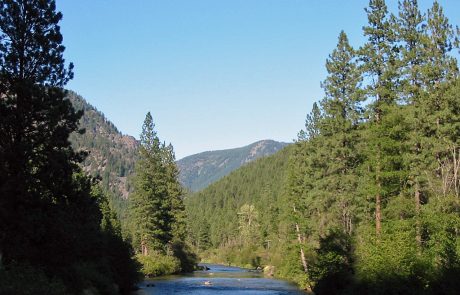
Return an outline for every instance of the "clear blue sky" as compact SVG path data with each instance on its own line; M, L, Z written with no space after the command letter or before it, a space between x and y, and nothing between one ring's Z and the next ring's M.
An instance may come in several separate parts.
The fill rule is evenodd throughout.
M357 47L363 43L361 28L367 21L364 9L368 0L324 0L320 1L294 0L161 0L57 0L58 9L65 15L61 24L67 60L75 63L75 78L67 86L81 95L101 111L124 133L138 138L146 112L151 110L160 138L173 144L178 158L204 151L242 146L263 139L291 142L304 124L305 117L314 102L322 97L320 83L325 77L325 60L336 44L338 33L343 29L349 36L350 42ZM441 4L452 24L460 24L460 1L442 0ZM423 0L419 2L423 10L431 5L431 1ZM390 7L394 12L398 1L388 1Z

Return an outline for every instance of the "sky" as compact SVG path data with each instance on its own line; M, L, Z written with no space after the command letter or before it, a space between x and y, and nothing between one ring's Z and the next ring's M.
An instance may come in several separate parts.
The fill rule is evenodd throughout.
M358 47L365 42L361 29L368 21L364 10L369 0L161 0L57 0L57 7L64 15L60 24L66 48L65 59L75 64L75 78L66 86L82 96L105 115L123 133L139 138L146 113L151 111L160 139L173 144L178 159L199 152L239 147L264 139L291 142L302 127L314 101L320 100L324 95L319 83L326 78L325 61L336 45L341 29L346 32L353 47ZM452 25L460 24L460 1L439 1ZM420 4L423 11L431 6L432 1L422 0ZM387 1L391 11L396 11L398 1Z

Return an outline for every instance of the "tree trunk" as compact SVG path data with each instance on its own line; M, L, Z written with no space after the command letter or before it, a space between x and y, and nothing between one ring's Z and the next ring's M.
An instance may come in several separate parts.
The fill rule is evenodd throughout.
M420 185L417 178L416 178L415 182L415 186L414 199L415 203L416 223L416 237L417 247L418 245L420 251L420 249L422 240L421 235L420 213L421 206L420 195Z
M144 239L141 243L141 252L143 256L148 256L148 248Z
M379 235L380 235L381 231L381 197L379 193L377 193L376 196L376 206L375 210L376 228L376 234Z
M379 236L381 232L381 221L382 217L381 210L381 184L379 175L380 171L379 167L381 166L379 165L378 164L377 174L376 178L378 191L375 198L376 205L375 210L376 228L376 232L377 236Z
M302 239L301 237L299 225L296 223L295 227L296 225L297 238L299 243L300 249L300 254L301 260L305 273L308 273L308 266L303 249L302 248Z
M457 147L454 143L454 145L452 149L453 167L453 183L455 191L455 194L458 199L460 192L459 184L460 186L459 180L458 173L460 166L460 161L458 158Z
M305 273L308 273L308 266L303 249L302 248L302 239L300 231L300 228L297 222L295 225L297 236L298 241L300 249L300 256L301 260ZM296 213L296 209L295 206L293 207L294 213Z
M381 186L382 186L380 178L381 168L381 147L379 143L377 146L377 155L376 172L376 176L377 192L375 198L376 205L375 209L376 231L376 235L379 236L381 232L381 221L382 217L381 210ZM377 108L376 113L376 124L380 124L381 118L380 109ZM377 98L379 102L380 96L378 94Z

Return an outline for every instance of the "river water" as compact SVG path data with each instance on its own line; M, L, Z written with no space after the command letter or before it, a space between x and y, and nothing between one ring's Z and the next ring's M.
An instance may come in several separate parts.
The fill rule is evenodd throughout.
M268 278L264 277L263 274L251 272L249 270L235 267L230 267L219 265L203 264L210 268L208 271L197 271L191 274L186 275L168 276L144 281L140 286L141 290L138 294L159 295L178 294L205 295L210 294L221 295L247 295L251 294L258 295L306 295L294 285L286 281Z

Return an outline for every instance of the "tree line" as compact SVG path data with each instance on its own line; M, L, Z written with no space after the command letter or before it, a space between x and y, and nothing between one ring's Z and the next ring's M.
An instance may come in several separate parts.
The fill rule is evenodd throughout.
M397 14L390 13L384 0L371 0L365 10L369 23L362 28L366 43L355 49L350 45L345 31L340 33L337 46L326 60L327 78L320 84L324 90L324 98L313 105L312 111L307 117L305 129L300 132L291 161L288 178L287 191L290 200L292 221L297 226L299 266L300 271L306 274L304 283L320 294L337 294L345 291L378 294L454 294L459 286L455 278L459 273L459 190L460 184L458 176L460 86L458 64L453 51L458 49L458 30L450 24L438 2L434 1L432 7L425 13L421 13L416 0L400 0Z
M459 46L459 30L451 25L437 0L426 12L420 11L417 0L400 0L397 12L390 12L384 0L371 0L365 10L368 22L362 29L366 42L357 47L351 45L345 32L340 32L337 45L326 60L327 77L321 84L325 96L314 104L295 143L281 153L243 168L187 199L187 209L190 213L191 240L203 257L216 261L252 265L275 265L277 276L288 278L319 294L455 294L459 287L456 279L460 273L459 204L459 157L460 87L458 63L455 57ZM248 227L241 227L240 213L248 211L253 205L259 225L251 229L252 238L247 237ZM209 212L223 212L226 222L212 217ZM287 165L275 165L284 157ZM272 226L263 226L266 220L271 220ZM250 243L240 242L243 235ZM271 170L260 173L263 166ZM276 183L275 188L266 185L271 182Z

